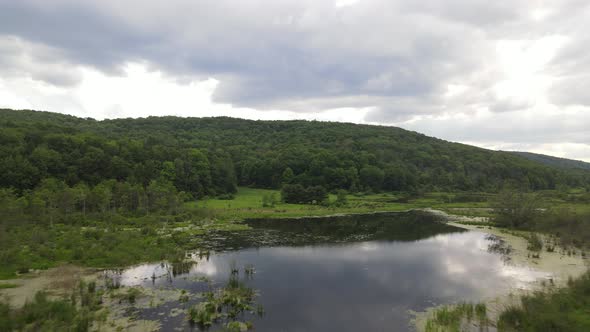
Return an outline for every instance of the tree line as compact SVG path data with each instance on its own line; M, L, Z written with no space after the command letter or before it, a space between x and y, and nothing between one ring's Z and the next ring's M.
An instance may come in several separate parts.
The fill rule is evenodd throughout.
M70 224L75 223L86 218L101 219L115 215L134 217L140 217L152 214L177 215L182 211L182 203L187 200L186 193L178 191L172 183L163 179L153 180L146 186L113 180L104 180L94 186L89 186L84 183L79 183L73 186L69 186L64 182L51 177L43 180L36 188L24 192L19 195L12 189L0 188L0 217L5 224L20 223L27 221L39 224L52 224L56 222Z
M3 157L0 167L0 187L12 189L17 196L24 195L49 179L61 181L70 188L83 185L93 188L108 179L146 191L153 181L170 184L189 199L223 195L231 197L238 185L266 188L280 188L286 185L299 185L305 188L320 186L331 193L341 189L353 192L440 190L450 191L463 190L496 191L507 184L527 190L553 189L557 186L589 186L590 172L570 172L546 166L509 153L493 151L441 140L398 128L309 121L255 121L227 118L199 118L153 117L142 119L122 119L99 121L46 112L0 110L0 151Z

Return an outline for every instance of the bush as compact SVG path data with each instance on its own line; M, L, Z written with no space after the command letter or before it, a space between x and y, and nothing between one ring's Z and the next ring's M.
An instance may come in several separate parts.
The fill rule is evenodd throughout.
M543 247L543 242L541 238L538 234L534 233L528 237L527 238L528 243L527 248L527 250L534 251L541 251Z
M227 193L225 194L219 195L218 194L217 199L222 200L233 200L235 197L236 196L232 193Z
M334 203L335 206L340 207L346 206L348 203L347 196L346 196L347 194L345 190L338 190L336 195L337 195L336 199Z
M328 194L325 188L321 186L312 186L306 188L299 184L295 184L293 185L284 185L281 192L282 199L285 203L302 204L320 204L326 202L328 198Z
M276 194L275 193L269 194L271 195L264 194L262 198L262 207L275 207L275 205L277 202Z
M502 191L492 203L495 215L494 221L500 226L518 228L530 228L534 226L534 222L541 215L541 200L538 195L512 191Z

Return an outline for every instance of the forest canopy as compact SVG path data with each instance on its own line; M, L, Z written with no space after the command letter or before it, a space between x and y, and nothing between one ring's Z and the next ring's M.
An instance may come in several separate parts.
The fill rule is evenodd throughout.
M353 192L362 191L469 190L496 191L507 184L528 190L554 189L558 186L587 186L590 182L590 172L558 169L535 162L510 153L489 150L442 140L394 127L310 121L255 121L223 117L207 118L155 117L135 119L120 119L99 121L54 113L0 109L0 146L2 157L0 168L0 187L10 188L17 196L52 184L76 189L86 185L91 192L98 192L97 186L109 188L124 186L137 197L150 196L159 187L163 191L174 191L193 198L208 196L230 195L236 192L238 185L262 188L280 188L284 185L320 186L331 192L341 189ZM147 199L136 198L135 203L149 210Z

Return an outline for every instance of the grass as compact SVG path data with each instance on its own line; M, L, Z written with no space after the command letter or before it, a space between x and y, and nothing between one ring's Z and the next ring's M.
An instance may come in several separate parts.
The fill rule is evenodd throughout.
M86 220L78 225L55 224L51 225L7 225L0 227L0 279L11 279L17 276L16 272L24 273L33 269L44 269L62 264L71 264L101 268L121 267L141 262L167 259L176 255L178 251L197 249L210 231L236 231L248 229L247 225L238 222L248 218L284 218L356 213L368 213L380 211L401 211L418 208L431 208L440 209L452 214L460 214L474 216L492 216L489 202L494 195L482 193L464 193L434 192L413 196L404 193L346 194L346 204L335 206L336 194L330 194L329 201L333 204L319 205L289 204L278 202L268 205L268 197L280 198L280 192L276 190L240 187L234 199L209 199L185 203L184 214L176 216L154 215L137 218L113 215L111 220L101 221ZM565 202L555 191L542 193L552 205L580 215L573 224L569 215L552 223L546 222L545 227L534 230L558 235L574 246L590 237L590 228L583 219L584 212L590 214L590 204Z
M10 279L16 276L15 271L25 272L32 269L43 269L65 263L94 267L120 267L145 261L172 259L187 250L199 248L201 238L210 232L219 230L236 231L248 229L247 225L236 222L248 218L270 218L320 216L351 213L367 213L379 211L402 211L417 208L436 208L455 214L491 217L493 213L488 202L492 195L477 193L427 193L419 197L410 197L402 193L390 193L346 195L346 205L337 206L333 204L317 205L287 204L280 202L265 205L264 197L280 197L279 190L257 189L241 187L233 200L210 199L186 203L187 212L182 218L154 215L140 219L119 217L107 222L86 222L83 226L56 224L51 226L33 225L0 228L0 279ZM552 214L544 214L552 219L540 220L537 231L559 235L560 240L572 245L587 244L590 237L590 228L587 224L590 213L590 204L574 203L555 198L555 193L547 192ZM486 306L463 304L442 309L429 321L430 331L453 330L463 322L484 317ZM215 303L239 298L234 290L228 289L213 295L209 306L192 308L190 312L195 321L206 322L218 316L210 311L212 305L216 311ZM561 303L574 309L568 315L574 323L584 324L583 313L590 316L587 305L589 294L583 293L582 297L574 297L569 293L569 299L576 298L574 304ZM509 308L503 324L514 323L523 324L531 312L524 304L522 308ZM0 304L0 327L0 331L9 330L1 325L9 318L20 325L22 315ZM78 318L77 307L62 301L57 306ZM543 245L539 238L529 237L530 249L541 251ZM132 304L138 295L131 290L124 299ZM46 299L39 298L39 302L50 308L54 307ZM225 327L229 329L242 329L242 325L236 323ZM13 284L0 283L0 289L17 287ZM245 276L251 278L255 272L253 268L245 272ZM336 195L329 195L330 202L336 202ZM233 309L226 308L225 315L231 315ZM265 312L248 306L248 311ZM581 310L577 307L581 302L585 303ZM555 248L546 246L547 252ZM571 292L566 289L557 294Z
M15 272L19 271L23 272L33 269L45 269L62 264L72 264L99 268L120 267L143 261L163 260L175 256L178 252L198 247L198 241L190 231L176 231L170 228L144 233L140 227L124 227L113 225L97 226L96 231L90 235L79 226L65 225L55 225L49 229L44 229L43 238L40 242L28 235L37 231L38 226L12 228L8 234L13 238L14 245L0 251L0 276L8 279L16 277Z
M101 307L101 293L97 291L94 284L86 284L80 281L68 299L51 299L46 292L38 292L32 301L27 302L22 308L15 309L10 307L7 303L0 301L0 331L78 331L80 332L89 331L93 321L100 319L97 312Z
M347 196L348 202L347 206L338 207L332 206L315 205L276 203L274 207L268 206L263 206L263 197L273 195L280 198L280 192L277 190L259 189L240 187L233 200L210 199L198 202L192 202L187 204L187 209L198 209L200 208L209 210L214 219L222 222L233 221L237 221L250 218L280 218L312 216L322 216L340 213L364 213L378 211L400 211L420 206L414 205L384 202L382 195L368 195L361 198L351 195ZM330 201L336 201L335 195L330 195Z
M195 323L202 327L209 327L217 323L225 323L225 327L230 331L242 331L249 330L253 327L251 321L242 322L245 313L264 315L264 310L260 305L254 306L255 302L256 292L239 279L239 271L236 273L232 270L226 285L218 289L209 291L204 293L204 300L193 306L188 309L188 318L190 322Z
M399 193L395 194L387 193L354 195L350 194L346 195L347 204L343 206L323 205L289 204L278 202L273 206L263 206L263 197L274 195L280 198L280 191L276 190L240 187L233 200L211 199L187 203L186 207L190 210L196 210L201 209L210 211L209 217L222 222L241 220L251 218L282 218L331 215L345 213L368 213L378 211L402 211L417 208L471 209L488 207L487 202L449 202L447 197L453 197L453 193L427 193L424 197L405 199L404 195ZM335 202L337 198L335 194L329 194L329 202Z
M568 287L542 292L544 291L537 292L532 295L522 297L520 306L511 306L501 313L498 322L498 331L569 331L573 332L580 331L590 331L590 272L588 272L576 280L569 280Z
M11 283L0 283L0 289L7 289L19 287L19 285Z
M410 197L403 193L390 193L346 195L346 204L308 205L276 202L270 206L264 203L264 197L280 198L280 191L240 187L234 199L210 199L185 203L186 212L177 216L151 215L138 218L115 215L104 221L95 221L88 219L77 225L55 224L51 226L34 224L20 225L9 225L0 227L0 279L11 279L17 276L16 272L24 273L34 269L45 269L62 264L72 264L100 268L112 268L121 267L145 261L163 260L174 256L178 251L198 249L202 238L212 231L236 231L248 229L247 225L237 222L249 218L270 218L320 216L355 213L370 213L380 211L402 211L417 208L428 208L468 209L486 207L486 202L468 202L469 194L437 193L428 193L420 197ZM336 202L337 196L332 193L329 198L330 202ZM456 201L459 196L463 202Z
M527 246L527 250L532 251L538 252L542 250L543 248L543 241L540 236L536 233L532 233L531 235L527 236L527 240L528 242Z
M481 303L476 304L468 303L462 303L455 305L442 307L434 311L426 323L425 330L427 332L457 332L465 330L463 327L466 323L470 323L475 320L479 327L482 328L488 325L489 323L487 316L487 308L485 304Z

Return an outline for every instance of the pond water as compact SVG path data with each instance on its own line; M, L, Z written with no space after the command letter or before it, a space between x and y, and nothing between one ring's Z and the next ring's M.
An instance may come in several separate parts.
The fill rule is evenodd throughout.
M254 230L237 234L217 233L210 245L218 250L207 255L192 255L192 262L181 266L164 263L138 265L109 275L125 286L135 286L185 289L191 294L197 294L227 281L233 268L240 270L236 276L258 292L257 302L265 308L264 316L249 314L243 319L252 321L256 331L403 331L413 329L408 325L412 317L408 310L421 311L434 305L464 301L477 301L515 287L525 287L530 282L545 275L527 268L511 266L505 254L506 249L498 238L487 235L484 231L468 231L438 222L434 216L419 212L305 219L249 221ZM187 303L172 301L156 308L141 309L137 313L139 318L160 320L163 331L184 330L200 330L199 326L189 324L184 314L172 317L167 313L174 308L184 309L202 300L195 296ZM256 273L244 274L244 267L254 267ZM224 244L229 250L222 251Z

